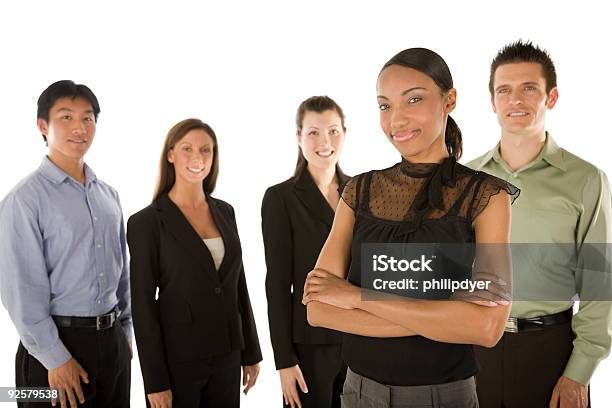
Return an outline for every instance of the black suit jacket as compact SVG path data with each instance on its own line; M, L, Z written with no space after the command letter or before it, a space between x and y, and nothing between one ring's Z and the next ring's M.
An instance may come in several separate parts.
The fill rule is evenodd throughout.
M169 363L194 361L235 350L242 350L242 365L252 365L262 360L253 314L247 289L242 259L242 253L233 209L227 202L207 196L208 203L215 223L222 236L225 248L225 254L218 272L206 246L176 205L164 194L152 204L130 217L128 221L127 236L130 251L132 316L146 393L162 391L170 388ZM157 287L160 292L156 300Z
M268 303L268 315L271 339L277 369L289 367L299 363L293 344L337 344L341 342L340 333L328 329L312 327L307 322L306 307L301 304L306 276L313 269L333 224L334 212L319 190L308 170L304 168L300 174L270 188L265 193L262 204L262 227L267 268L266 283L266 291ZM344 185L349 178L338 171L340 186Z

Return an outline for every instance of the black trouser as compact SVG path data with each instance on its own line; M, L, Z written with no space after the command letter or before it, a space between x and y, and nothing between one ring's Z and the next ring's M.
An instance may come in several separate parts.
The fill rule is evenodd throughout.
M336 344L311 345L301 344L294 344L295 349L299 360L299 366L301 370L308 388L308 393L304 394L296 383L296 385L303 408L340 408L340 397L346 376L347 368L341 357L341 346Z
M116 322L113 327L98 331L94 328L86 328L58 327L59 337L70 353L88 374L89 384L81 383L85 401L84 407L130 407L130 373L131 357L126 337L120 323ZM20 343L17 351L15 365L17 387L49 387L48 378L48 370L35 358L28 353L24 346ZM18 403L18 407L52 407L50 402L38 403Z
M552 326L547 326L542 330L513 333L505 333L496 346L490 349L475 346L475 353L480 366L476 379L478 397L482 408L541 408L548 407L556 382L563 374L566 365L573 349L574 334L570 322Z
M173 408L235 408L240 406L241 362L241 352L237 350L226 354L215 356L199 361L169 364ZM147 397L147 407L151 406Z

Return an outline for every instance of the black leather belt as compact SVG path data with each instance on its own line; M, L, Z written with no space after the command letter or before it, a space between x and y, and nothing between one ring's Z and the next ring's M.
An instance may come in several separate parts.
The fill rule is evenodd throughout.
M109 329L113 326L119 315L117 307L109 313L103 315L91 317L69 316L52 316L53 319L58 327L88 328L99 330Z
M573 311L571 307L565 311L554 314L530 318L521 318L509 317L506 323L504 331L510 333L517 333L527 331L543 330L548 326L553 326L571 322Z

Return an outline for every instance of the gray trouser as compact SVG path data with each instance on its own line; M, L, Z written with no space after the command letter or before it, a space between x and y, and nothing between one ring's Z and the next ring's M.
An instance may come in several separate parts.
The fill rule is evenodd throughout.
M438 385L412 386L387 386L362 376L348 369L346 379L341 397L342 408L451 408L478 408L478 403L474 377Z

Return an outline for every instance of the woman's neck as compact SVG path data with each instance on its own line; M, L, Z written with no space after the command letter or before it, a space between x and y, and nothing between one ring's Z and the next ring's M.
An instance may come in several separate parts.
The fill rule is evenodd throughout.
M402 155L403 158L411 163L441 163L445 158L449 157L448 151L444 142L446 136L442 135L432 143L429 148L412 156L408 156Z
M337 182L336 177L336 167L335 165L324 168L320 168L312 166L308 163L307 170L311 175L316 185L322 190L327 190L332 183Z
M177 180L169 192L168 195L175 204L180 207L191 209L207 206L206 196L201 184L184 183Z

